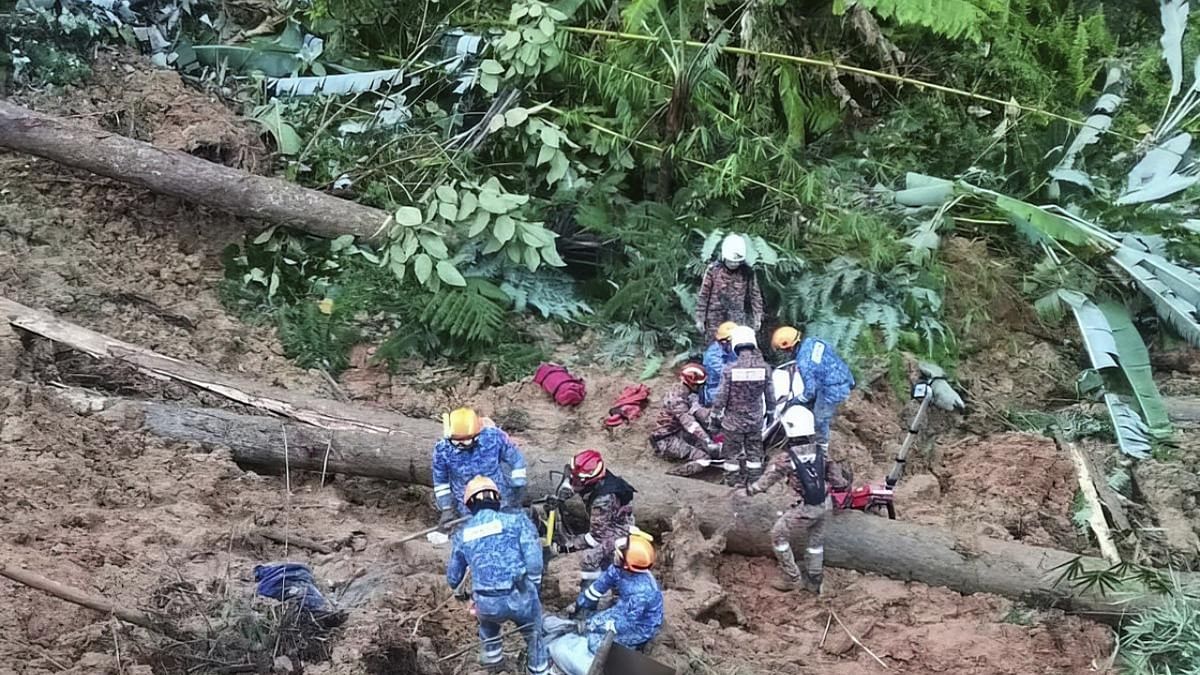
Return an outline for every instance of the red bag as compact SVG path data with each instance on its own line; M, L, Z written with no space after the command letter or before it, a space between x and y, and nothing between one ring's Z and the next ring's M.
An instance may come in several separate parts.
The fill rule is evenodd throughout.
M558 405L569 407L579 405L584 399L586 395L586 385L582 379L571 375L564 366L551 363L543 363L538 367L533 380L550 394Z
M649 391L645 384L626 386L616 400L614 405L609 411L610 415L604 421L605 426L613 428L637 419L641 414L649 399Z

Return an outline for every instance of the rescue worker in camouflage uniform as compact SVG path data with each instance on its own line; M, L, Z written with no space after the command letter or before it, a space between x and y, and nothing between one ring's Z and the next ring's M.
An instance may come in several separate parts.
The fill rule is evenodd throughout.
M656 580L650 571L655 562L656 554L650 536L636 529L615 543L613 562L602 575L578 596L575 606L578 633L587 636L590 651L595 654L607 631L614 631L614 642L630 649L641 649L658 634L664 619L663 595ZM613 589L618 597L612 606L587 618L581 618L596 609L601 598Z
M778 518L771 529L772 544L782 575L771 584L776 589L787 593L802 586L807 590L820 595L823 575L823 543L825 527L832 505L828 492L829 482L840 479L840 472L814 442L813 414L802 406L794 406L783 413L781 421L788 438L788 446L768 466L765 474L758 480L745 486L744 494L751 496L764 492L784 477L800 498ZM790 543L793 534L806 534L805 569L802 573L798 567Z
M739 326L734 329L731 341L737 359L725 367L712 411L721 427L724 438L721 453L724 459L725 484L739 486L756 480L762 475L765 455L762 433L769 403L775 400L769 368L758 349L753 329L746 326Z
M707 379L702 390L701 403L710 407L716 396L724 366L733 362L736 358L732 348L731 342L732 330L738 325L731 321L726 321L719 326L714 336L714 340L708 347L703 355L703 363Z
M446 579L451 588L458 589L469 567L472 574L472 598L479 623L478 632L481 640L480 663L485 669L493 672L505 669L500 626L510 620L520 628L528 650L527 661L529 675L542 675L549 672L550 662L542 631L542 612L538 589L543 571L542 547L536 530L530 520L521 513L500 513L501 495L496 483L484 476L476 476L469 481L464 493L464 505L472 515L452 537L452 550L446 572Z
M687 363L680 370L680 381L667 391L653 432L650 437L650 443L656 454L667 459L688 461L676 474L691 475L707 468L707 460L720 457L721 446L714 441L706 428L710 418L710 411L700 402L700 392L707 378L705 370L699 363Z
M775 330L772 336L772 347L777 350L793 353L795 361L793 367L801 377L804 384L804 404L812 410L815 422L816 441L828 458L831 425L839 407L848 397L856 385L849 367L832 346L823 340L812 336L803 337L798 329L787 325Z
M753 270L746 263L746 241L741 234L728 234L722 242L720 260L712 263L705 271L698 295L696 311L696 326L702 336L714 335L722 322L731 321L738 325L746 325L757 331L761 324L764 305L762 292Z
M570 545L570 550L586 550L581 563L580 578L581 591L589 586L600 577L603 569L608 566L613 556L614 544L619 538L627 536L634 524L632 500L636 490L624 480L606 468L600 453L592 448L576 453L572 460L569 485L559 489L566 494L558 494L558 498L564 501L578 493L582 499L589 515L589 531L576 537Z
M460 408L443 417L444 438L434 446L432 469L436 504L440 514L439 524L443 526L456 518L455 505L460 516L470 515L463 499L466 483L477 474L489 477L499 488L504 509L521 509L526 487L527 469L522 453L503 431L494 426L486 426L473 409Z

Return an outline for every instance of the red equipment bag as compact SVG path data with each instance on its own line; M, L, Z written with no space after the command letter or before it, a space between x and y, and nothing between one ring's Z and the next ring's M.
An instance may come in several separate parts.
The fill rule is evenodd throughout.
M615 405L609 410L609 416L604 420L605 427L614 428L639 418L649 399L649 389L643 384L626 386L613 404Z
M550 394L558 405L569 407L579 405L584 399L586 395L586 385L582 379L571 375L564 366L551 363L541 363L534 376L534 382L542 387L546 392Z

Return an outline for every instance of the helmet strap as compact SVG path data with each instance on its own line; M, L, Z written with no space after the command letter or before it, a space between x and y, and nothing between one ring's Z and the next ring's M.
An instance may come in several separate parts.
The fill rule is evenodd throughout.
M472 514L476 514L482 510L487 510L498 511L500 508L500 503L499 499L475 498L467 505Z

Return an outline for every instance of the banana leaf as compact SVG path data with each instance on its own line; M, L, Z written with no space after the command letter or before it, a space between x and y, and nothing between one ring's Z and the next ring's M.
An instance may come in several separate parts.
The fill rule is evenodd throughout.
M1139 288L1151 301L1159 317L1173 328L1182 337L1193 346L1200 347L1200 274L1170 262L1160 255L1138 251L1128 246L1122 246L1113 257L1113 262L1131 276Z
M1098 370L1119 367L1119 354L1116 342L1106 316L1099 307L1082 294L1074 291L1061 290L1059 295L1071 308L1075 316L1082 337L1093 367Z
M1180 92L1183 79L1183 64L1182 41L1184 32L1187 26L1189 9L1188 0L1160 0L1160 15L1163 31L1160 41L1163 48L1163 58L1166 62L1172 78L1172 85L1170 94L1172 98Z
M298 96L335 95L373 91L398 85L406 79L402 69L387 69L373 71L325 76L289 77L269 78L266 85L278 95Z
M240 72L260 71L269 77L282 77L289 76L299 68L301 61L295 54L276 51L271 51L239 46L221 45L197 45L192 48L198 61L208 67L217 67L224 61L230 69Z
M906 176L906 188L895 192L894 197L896 203L908 207L919 207L940 205L952 197L954 192L954 183L948 180L917 173L909 172Z
M1100 302L1098 306L1106 319L1118 353L1119 364L1137 403L1143 419L1151 435L1160 439L1169 437L1172 433L1172 428L1165 406L1154 379L1148 351L1142 338L1133 324L1128 311L1124 306L1113 302Z
M1114 394L1106 393L1104 398L1113 426L1118 446L1122 452L1137 459L1147 459L1151 457L1152 445L1145 424L1135 411Z
M1109 235L1101 228L1076 218L1070 218L1026 202L960 181L957 185L959 189L967 193L992 202L1008 215L1009 221L1019 228L1025 227L1041 236L1057 241L1090 247L1106 251L1111 250L1114 246Z

